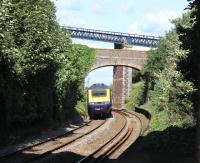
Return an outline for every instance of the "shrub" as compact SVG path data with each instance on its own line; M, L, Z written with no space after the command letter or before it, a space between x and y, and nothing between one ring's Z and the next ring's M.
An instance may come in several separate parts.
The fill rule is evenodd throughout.
M83 88L84 78L95 60L95 50L81 45L73 45L70 37L58 24L56 20L55 7L51 0L2 0L0 3L0 107L0 133L4 133L0 135L1 140L8 139L9 135L17 135L14 133L19 133L33 125L37 126L53 126L52 124L66 120L73 111L77 101L83 99Z
M140 81L140 82L133 84L132 88L132 92L130 96L126 101L126 107L131 110L132 110L136 107L140 105L144 102L144 90L145 86L144 81Z
M80 115L85 117L87 114L86 102L84 101L78 101L76 107L75 107L77 111Z

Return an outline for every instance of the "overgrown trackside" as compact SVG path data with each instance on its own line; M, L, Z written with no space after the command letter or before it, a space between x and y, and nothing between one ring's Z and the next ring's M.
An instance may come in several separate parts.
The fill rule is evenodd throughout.
M195 107L196 91L196 85L192 80L188 80L188 75L191 71L185 72L186 67L183 67L182 63L187 62L184 66L188 66L188 70L191 70L190 66L191 62L187 59L191 56L191 52L182 48L184 43L180 38L183 35L177 31L177 27L188 28L192 28L191 13L184 13L182 17L173 21L175 28L169 31L165 36L160 38L157 48L149 51L146 65L139 75L135 74L133 82L138 82L133 84L133 92L128 101L127 106L132 109L136 106L141 105L146 99L147 104L141 106L151 112L152 116L150 126L148 131L142 140L142 145L147 151L156 152L155 155L159 152L178 152L186 154L194 155L195 147L195 129L197 116Z
M83 84L85 76L95 60L95 51L86 46L78 45L73 45L70 36L65 33L58 24L56 20L54 3L49 0L2 0L0 3L0 134L0 144L6 140L16 139L22 135L29 135L33 130L39 126L47 126L62 122L74 112L74 108L78 100L82 100L84 96L83 91Z

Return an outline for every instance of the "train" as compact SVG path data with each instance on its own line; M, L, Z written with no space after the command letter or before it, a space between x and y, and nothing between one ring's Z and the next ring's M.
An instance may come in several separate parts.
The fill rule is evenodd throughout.
M96 116L107 117L111 115L112 97L111 92L111 88L110 88L106 85L101 83L97 83L90 86L87 90L87 106L88 114L91 120L92 119L98 117Z

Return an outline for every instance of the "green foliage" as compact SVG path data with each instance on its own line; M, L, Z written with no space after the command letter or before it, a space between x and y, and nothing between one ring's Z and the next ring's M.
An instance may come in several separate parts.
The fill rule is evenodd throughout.
M70 36L63 31L56 21L55 11L55 7L52 1L48 0L2 0L0 3L0 84L0 103L1 107L0 114L0 124L1 140L8 139L11 134L15 135L20 131L25 130L32 125L49 125L65 120L74 109L78 100L81 100L84 96L83 88L84 82L84 78L95 60L95 51L85 46L77 45L72 44Z
M140 106L140 108L141 108L148 111L152 116L152 118L150 122L149 128L145 134L146 135L152 132L157 131L163 131L169 127L171 126L168 112L164 110L163 111L159 111L154 108L153 107L151 104L147 104L147 103L145 104Z
M139 82L142 78L141 72L135 69L132 69L132 83L134 83Z
M200 57L199 53L200 49L199 43L200 39L200 12L200 4L199 0L190 0L189 6L188 7L191 11L190 10L190 14L187 19L191 20L190 21L188 25L184 25L181 20L176 22L178 34L179 34L179 39L184 43L180 46L184 49L189 51L188 55L184 59L180 61L179 66L179 68L186 79L194 83L196 89L198 89L197 91L193 93L192 100L193 101L196 112L198 112L200 104L197 102L199 102L199 98L200 92L199 94L200 86L200 74L199 76L200 68L199 63Z
M152 118L150 122L149 128L145 134L143 138L142 144L141 144L144 149L157 152L178 152L190 154L194 152L195 148L194 146L195 142L195 127L190 127L188 128L187 126L181 127L176 127L179 125L172 125L171 122L171 115L168 114L171 113L165 110L161 111L156 110L152 107L153 106L149 104L145 104L139 107L150 112L152 116ZM176 118L178 117L173 117Z
M191 0L190 6L192 11L183 15L182 17L173 21L176 27L176 28L172 30L163 38L159 41L163 41L162 48L159 42L157 49L151 51L146 68L144 71L145 77L149 80L150 98L153 106L147 110L152 113L152 118L149 130L144 139L143 143L143 147L151 150L165 152L172 151L173 153L179 151L182 153L194 153L195 149L196 128L194 127L195 123L195 109L199 98L195 88L199 88L199 46L200 20L199 14L200 0ZM159 61L159 57L164 57L164 60Z
M72 47L71 52L67 57L66 62L63 62L59 70L57 71L56 76L56 88L58 96L60 110L67 109L65 108L72 109L75 107L77 101L82 99L84 95L84 87L83 85L85 77L90 68L94 62L95 60L95 50L82 45L76 45Z
M144 89L145 85L143 81L140 81L140 82L133 84L132 88L132 92L129 98L127 99L126 106L129 110L133 110L136 107L140 105L144 102Z
M78 101L76 107L75 107L78 113L82 116L86 116L87 114L86 102L84 101Z
M179 40L179 36L174 29L166 34L166 36L160 39L158 44L157 49L151 50L149 53L147 63L144 70L143 70L146 77L150 83L149 85L150 91L149 96L150 94L150 99L154 108L161 111L163 110L167 112L169 116L171 124L176 125L188 125L193 123L193 114L194 112L191 100L191 96L195 89L192 83L186 80L179 69L178 70L178 65L180 61L187 57L188 51L184 50L180 48L181 44ZM184 24L188 25L189 18L185 16L183 21L179 20Z

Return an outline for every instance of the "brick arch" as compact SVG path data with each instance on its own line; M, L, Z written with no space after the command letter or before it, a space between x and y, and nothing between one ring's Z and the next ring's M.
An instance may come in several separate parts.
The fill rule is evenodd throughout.
M132 68L134 69L141 70L145 63L147 58L147 53L146 51L142 51L123 49L96 49L96 62L89 71L92 71L99 68L109 66L114 66L113 75L113 107L117 108L121 108L125 106L124 105L125 97L128 97L130 93L132 86ZM131 68L126 68L129 67Z
M94 64L90 70L90 72L100 68L111 66L122 66L129 67L135 69L139 71L141 70L141 66L139 65L124 64L95 64L95 66Z
M141 70L146 61L146 51L127 50L117 49L96 49L96 63L92 66L93 67L89 70L92 71L101 67L112 66L124 66L133 68L139 70Z

